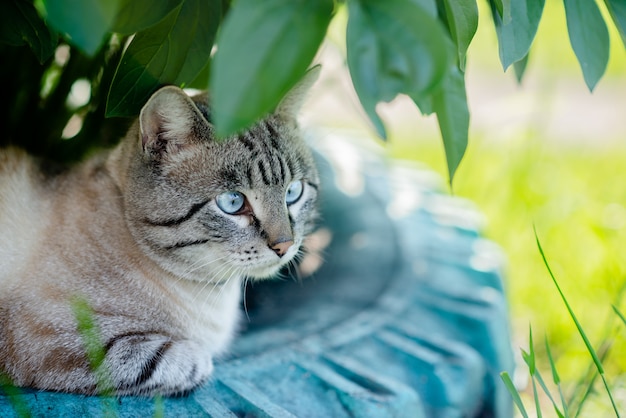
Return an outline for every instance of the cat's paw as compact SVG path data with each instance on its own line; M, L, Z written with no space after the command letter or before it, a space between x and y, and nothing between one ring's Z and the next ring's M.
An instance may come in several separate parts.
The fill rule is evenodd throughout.
M179 395L191 391L206 381L214 370L211 355L196 342L189 340L174 340L161 334L151 333L130 333L111 338L105 347L107 372L110 377L110 384L114 392L119 395Z

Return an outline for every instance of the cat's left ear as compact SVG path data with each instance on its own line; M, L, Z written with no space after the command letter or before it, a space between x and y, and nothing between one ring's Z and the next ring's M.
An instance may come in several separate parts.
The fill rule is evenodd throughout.
M287 118L295 118L300 110L309 90L319 77L321 70L321 65L316 65L308 70L303 77L287 94L280 102L276 109L275 114Z
M183 90L175 86L166 86L154 93L142 109L139 118L141 141L143 150L153 156L159 156L175 152L196 141L196 135L203 130L197 128L201 126L208 127L208 124L195 104Z

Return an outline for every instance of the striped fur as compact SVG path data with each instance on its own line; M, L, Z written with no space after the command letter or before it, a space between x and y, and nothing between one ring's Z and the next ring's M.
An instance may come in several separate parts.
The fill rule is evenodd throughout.
M296 128L294 113L302 96L315 78L312 74L293 90L276 112L240 134L223 141L213 139L206 95L190 98L176 87L166 87L154 94L127 135L113 151L93 157L75 168L52 175L44 173L39 162L15 149L0 150L0 372L20 386L88 394L111 391L117 394L166 395L186 393L205 381L213 370L213 358L225 352L237 329L242 279L268 278L293 259L315 219L318 177L310 154ZM217 205L217 195L232 190L244 194L246 203L237 214L227 214ZM88 340L78 320L75 301L85 301L99 336L98 341ZM286 190L292 182L301 180L305 186L301 198L287 205ZM87 356L89 346L99 348L106 354L102 364Z

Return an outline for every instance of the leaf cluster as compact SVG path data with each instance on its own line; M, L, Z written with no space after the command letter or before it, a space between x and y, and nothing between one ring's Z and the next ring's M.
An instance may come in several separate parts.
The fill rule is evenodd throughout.
M106 143L101 137L115 128L106 118L135 116L152 92L165 83L210 90L213 103L213 121L220 136L228 136L252 124L273 109L310 66L324 38L329 23L339 8L347 8L348 20L346 32L347 62L354 88L365 111L380 137L385 138L385 127L376 110L378 103L390 101L400 94L408 95L423 114L435 114L441 130L451 181L467 147L470 117L465 88L465 68L468 48L474 36L479 18L476 0L236 0L190 0L6 0L0 6L0 51L9 66L2 65L3 80L15 80L3 105L17 104L7 115L8 137L3 142L16 142L40 153L83 155L90 145ZM546 0L488 0L498 38L500 59L505 70L513 64L518 80L522 78ZM609 40L606 24L595 0L564 0L570 40L590 90L604 74L609 53ZM73 108L65 103L75 81L83 77L91 87L89 103ZM621 0L603 0L624 41L626 32L626 8ZM58 140L72 117L82 124L73 148ZM38 117L48 129L32 128L20 131L26 121ZM59 58L59 47L69 47L69 59ZM35 54L30 60L21 52L26 45Z

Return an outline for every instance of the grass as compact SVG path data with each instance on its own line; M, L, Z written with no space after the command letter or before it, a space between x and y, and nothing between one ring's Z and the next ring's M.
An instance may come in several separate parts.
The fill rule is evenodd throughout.
M615 176L622 171L626 155L626 144L618 144L608 147L582 144L565 146L547 139L528 135L502 144L486 138L474 137L454 184L454 194L474 201L488 220L484 234L501 245L508 258L505 275L515 340L514 347L529 347L528 324L540 335L546 335L550 345L540 345L531 349L539 370L558 376L559 391L565 391L567 402L575 404L582 398L597 411L612 411L611 404L599 396L595 380L592 392L585 394L594 375L588 369L592 359L554 285L537 248L533 224L541 238L551 267L572 310L581 313L579 323L592 347L608 347L597 354L610 385L622 388L625 382L626 358L620 355L626 348L626 325L616 311L623 312L623 289L626 284L626 257L621 256L626 245L626 187L621 187ZM406 136L391 140L391 155L425 161L444 176L446 171L442 148L438 139L410 141ZM549 399L543 398L544 405L550 405ZM525 397L534 402L532 393Z
M528 406L537 403L543 416L615 416L615 408L626 412L626 356L626 322L623 296L626 285L626 187L620 179L626 157L625 124L619 120L611 132L600 119L605 113L594 113L600 105L610 104L603 111L623 108L624 102L611 103L613 93L626 91L626 53L617 33L611 27L611 60L606 74L593 95L586 91L579 66L569 45L562 2L547 2L544 15L531 56L524 84L516 89L513 74L503 74L497 57L495 35L487 19L482 19L468 59L468 95L472 117L469 148L454 181L454 195L474 201L487 220L485 235L499 244L508 258L505 274L514 337L513 348L529 347L520 353L519 364L526 363L529 371L527 389L519 394L519 401ZM389 113L390 135L389 151L392 156L422 161L446 178L447 171L439 133L424 119L409 122ZM530 323L536 335L545 336L545 344L533 345L528 331ZM567 126L552 126L558 120L576 127L589 128L584 135ZM535 229L547 258L543 259L536 240ZM505 383L512 384L517 376L502 376ZM580 111L563 117L563 109ZM578 313L577 321L572 320L572 312ZM542 375L552 377L544 382ZM608 398L606 388L613 394Z

